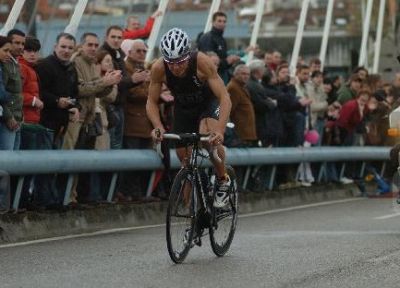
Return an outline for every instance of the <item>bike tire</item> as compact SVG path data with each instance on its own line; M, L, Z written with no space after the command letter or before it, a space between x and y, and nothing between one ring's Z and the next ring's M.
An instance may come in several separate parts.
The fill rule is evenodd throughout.
M238 202L238 192L237 179L234 170L231 166L227 166L226 170L231 180L230 201L227 205L228 209L225 206L223 210L224 212L229 210L231 214L231 217L222 218L223 214L221 213L221 209L213 207L213 205L211 209L212 213L212 222L209 229L210 243L213 251L215 255L220 257L224 256L229 249L233 240L236 229L237 224ZM227 218L227 223L223 225L227 226L226 229L223 229L221 221ZM230 214L227 212L226 215Z
M182 263L188 254L193 240L195 221L195 216L194 209L195 205L193 195L193 183L194 179L193 174L189 169L181 169L176 176L173 183L170 194L166 218L166 236L168 253L172 261L177 264ZM187 183L190 183L191 187L189 198L189 203L185 202L183 189ZM179 229L180 224L183 224L183 230Z

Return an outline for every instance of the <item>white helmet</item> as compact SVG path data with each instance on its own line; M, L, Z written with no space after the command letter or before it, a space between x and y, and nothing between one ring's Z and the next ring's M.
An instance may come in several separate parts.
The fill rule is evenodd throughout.
M167 61L177 59L189 54L190 50L190 40L186 32L178 28L172 28L162 36L160 43L160 50L163 56Z

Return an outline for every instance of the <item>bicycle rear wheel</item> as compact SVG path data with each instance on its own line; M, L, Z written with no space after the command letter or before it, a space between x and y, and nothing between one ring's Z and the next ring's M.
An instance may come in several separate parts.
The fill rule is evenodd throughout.
M224 255L229 249L233 239L235 233L237 221L238 205L238 196L237 181L235 173L231 166L227 166L226 169L231 181L230 193L229 196L229 203L225 206L227 207L219 208L212 207L212 221L211 225L209 229L210 241L212 250L216 255L220 257Z
M173 183L170 194L166 220L166 238L169 255L173 262L178 263L182 263L186 257L190 249L193 238L195 219L193 195L192 190L194 178L192 172L186 169L182 169L177 174Z

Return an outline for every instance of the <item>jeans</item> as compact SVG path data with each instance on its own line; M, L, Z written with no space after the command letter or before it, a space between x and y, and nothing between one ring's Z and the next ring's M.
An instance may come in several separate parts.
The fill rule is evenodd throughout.
M17 146L16 143L19 147L19 143L17 143L16 142L17 135L17 131L12 131L7 127L5 123L1 122L0 123L0 150L14 150L14 147Z
M36 175L33 183L34 187L33 192L33 196L35 204L45 206L56 204L60 204L62 200L61 195L60 195L56 186L56 179L54 174L39 174L41 175ZM30 150L33 148L33 150L53 150L54 134L52 130L42 127L44 129L34 132L29 129L23 129L21 147ZM32 144L32 141L36 142L36 144Z
M0 122L0 150L19 150L20 134L20 129L13 131L9 130L7 126L6 126L4 122ZM9 175L5 171L0 173L0 210L8 210L10 207L11 196L10 179Z
M122 149L123 138L124 128L124 111L122 105L119 105L115 107L118 112L119 116L119 120L114 127L109 129L110 139L110 148L113 149Z
M52 182L54 182L53 175L36 175L34 176L25 177L21 201L23 202L28 201L28 197L33 197L33 203L40 205L44 205L54 204L57 202L52 199L56 193L52 190L56 190ZM53 141L53 131L37 124L23 124L21 128L21 141L20 150L48 150L52 149Z
M316 121L314 129L318 132L319 136L318 143L314 146L321 146L322 142L325 125L325 120L323 119L318 118Z
M3 211L7 211L10 207L10 178L8 174L4 171L0 171L0 212Z
M326 165L326 171L327 181L337 182L340 180L338 175L338 171L335 162L327 162Z
M110 183L109 184L108 177L109 173L99 172L93 172L88 174L88 177L90 177L90 191L88 197L89 202L97 202L106 200L108 195Z

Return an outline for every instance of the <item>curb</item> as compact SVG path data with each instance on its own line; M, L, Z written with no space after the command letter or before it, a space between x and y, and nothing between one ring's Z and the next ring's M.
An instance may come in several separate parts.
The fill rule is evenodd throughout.
M106 204L92 207L82 210L69 210L62 212L53 211L45 212L27 212L19 214L8 214L0 215L0 244L13 243L23 241L34 240L53 237L94 232L98 230L160 224L165 223L165 218L168 201L143 204ZM301 188L278 191L266 191L263 193L241 193L239 200L239 209L240 213L250 213L288 207L297 205L349 198L354 197L360 193L356 185L326 184L328 185L316 185L306 188Z

